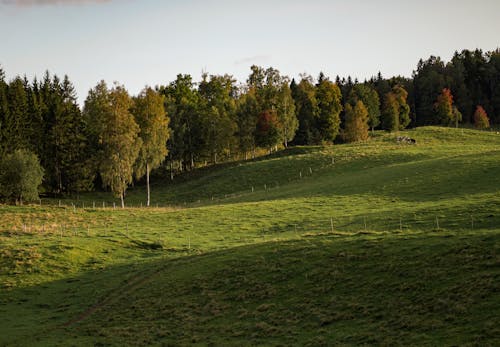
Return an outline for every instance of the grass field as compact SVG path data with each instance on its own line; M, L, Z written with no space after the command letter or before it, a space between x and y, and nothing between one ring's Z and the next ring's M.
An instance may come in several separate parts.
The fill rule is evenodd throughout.
M77 200L42 200L41 206L0 206L0 345L271 345L491 345L500 345L500 241L500 135L494 132L427 127L402 133L418 140L416 145L397 144L394 134L376 133L371 140L363 144L292 148L267 157L206 168L171 181L153 181L152 208L140 208L146 192L139 186L129 189L126 210L113 209L113 197L105 192L83 195Z

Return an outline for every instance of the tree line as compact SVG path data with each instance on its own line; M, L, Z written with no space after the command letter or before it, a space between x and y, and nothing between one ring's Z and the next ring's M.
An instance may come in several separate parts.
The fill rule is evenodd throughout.
M272 151L280 147L340 142L363 141L369 137L369 132L378 129L397 131L409 126L474 124L481 129L500 122L500 50L484 53L480 50L456 52L450 62L445 63L438 57L420 60L411 78L397 77L385 78L380 74L362 83L349 77L331 80L322 73L315 79L303 74L299 81L283 76L277 69L252 66L246 83L240 84L230 75L202 75L200 82L195 83L190 75L180 74L170 83L153 88L145 87L138 96L130 96L124 86L117 84L109 88L103 80L90 90L82 108L78 105L74 87L67 76L61 79L46 72L41 81L18 77L6 82L4 70L0 69L0 154L3 164L0 173L0 195L5 198L20 197L5 187L20 170L8 173L8 167L23 166L27 158L38 160L44 174L43 189L47 194L72 194L102 187L109 188L123 203L127 187L135 181L145 178L147 185L147 205L150 201L149 184L151 171L161 166L173 178L174 174L203 165L253 156L260 150Z

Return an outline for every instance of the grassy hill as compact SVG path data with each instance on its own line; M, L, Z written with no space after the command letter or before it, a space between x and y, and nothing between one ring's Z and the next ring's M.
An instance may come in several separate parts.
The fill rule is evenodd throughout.
M128 209L112 209L113 197L103 193L80 196L77 200L42 200L42 206L0 206L0 345L214 345L329 345L334 344L499 345L500 284L500 136L494 132L426 127L402 133L417 140L417 145L399 144L395 135L380 133L364 144L292 148L265 158L207 168L172 181L154 182L152 193L153 208L139 208L145 194L143 187L132 188L127 195Z

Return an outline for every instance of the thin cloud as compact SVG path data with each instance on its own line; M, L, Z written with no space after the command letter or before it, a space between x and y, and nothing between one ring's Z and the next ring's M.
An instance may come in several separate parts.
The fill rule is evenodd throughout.
M20 7L42 6L49 5L72 5L91 4L96 3L94 4L105 3L112 1L110 0L0 0L0 5L8 5Z

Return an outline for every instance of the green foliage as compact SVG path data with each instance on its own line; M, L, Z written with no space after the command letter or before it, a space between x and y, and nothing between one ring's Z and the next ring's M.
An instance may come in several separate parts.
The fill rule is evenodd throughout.
M279 128L280 136L285 147L285 149L288 145L288 143L294 139L296 132L298 128L298 120L295 113L295 105L289 85L287 80L284 80L278 90L277 97L277 104L276 109L278 120L280 125Z
M110 194L82 194L75 210L64 198L65 207L57 207L58 200L43 199L43 206L16 207L0 205L0 303L0 345L86 346L91 345L364 345L474 345L499 345L499 329L495 320L500 311L497 288L500 214L499 136L493 132L429 127L407 130L400 134L417 139L418 146L397 145L394 134L376 132L372 141L334 146L295 147L265 158L197 170L183 180L157 185L163 204L175 204L176 208L129 208L125 210L91 208L92 200L111 199ZM128 191L127 199L136 203L143 200L145 187L137 186Z
M294 139L298 126L298 121L295 112L295 108L294 99L292 95L292 91L289 86L289 79L285 76L281 76L279 71L271 67L266 69L254 65L251 68L252 71L247 81L248 87L248 92L254 96L257 102L259 113L265 112L276 114L279 125L277 128L282 142L286 148L289 142Z
M368 112L362 101L358 100L353 108L349 103L345 107L345 127L343 135L345 141L350 142L365 141L368 137Z
M134 104L132 112L140 129L139 138L141 139L141 143L137 160L135 164L135 174L136 178L140 178L146 174L147 192L147 200L146 205L150 206L150 171L158 168L168 154L167 141L170 135L169 124L169 119L166 114L164 105L165 97L157 92L150 88L145 88L134 100Z
M299 122L299 126L294 143L299 145L316 144L321 143L321 135L317 127L317 121L319 113L318 101L316 97L316 92L315 87L312 82L311 78L305 77L298 84L292 88L292 94L295 101L297 116Z
M166 96L167 113L170 118L171 135L168 142L169 154L169 159L172 168L174 162L178 162L181 168L194 168L195 160L200 154L203 149L203 145L200 109L201 102L198 90L194 88L194 84L190 75L185 75L179 74L175 80L165 87L160 87L160 93Z
M217 158L225 154L229 154L236 145L234 136L238 128L235 119L236 106L234 101L236 92L235 81L232 76L227 75L221 76L212 75L207 79L208 75L204 75L199 87L201 119L198 125L202 127L202 142L204 146L203 150L215 165Z
M124 207L125 190L132 181L133 167L139 153L142 142L138 135L140 130L131 113L133 102L124 87L117 85L109 91L103 80L90 92L85 105L85 111L88 119L92 121L93 127L93 133L97 136L99 145L99 172L104 186L108 186L116 196L120 197L122 207Z
M36 155L30 151L18 149L12 153L4 156L0 162L0 195L7 200L22 204L25 201L33 201L38 199L38 189L42 182L44 172Z
M265 148L271 148L277 145L280 139L279 123L276 115L274 112L264 111L259 114L256 127L255 141L258 146Z
M340 112L342 111L341 92L338 86L327 79L321 79L316 86L315 96L317 102L318 112L317 127L322 141L333 142L337 136L340 130Z
M237 101L237 106L236 119L238 127L237 136L239 143L239 148L241 152L243 152L246 159L249 152L255 149L255 133L259 111L259 107L253 92L249 92L241 95Z
M405 129L410 123L410 116L409 118L410 108L407 102L408 92L400 85L393 86L393 93L395 94L396 100L398 104L399 122L399 130Z
M380 103L379 96L376 90L368 84L357 84L353 86L353 87L349 95L349 103L353 106L355 106L358 100L361 100L365 106L368 112L368 122L369 126L373 131L380 123Z
M399 131L399 106L394 93L390 92L385 95L383 104L382 109L381 117L382 129L389 131Z
M382 113L382 126L384 130L392 131L403 130L408 126L411 120L409 116L410 108L406 101L408 94L404 88L399 85L392 87L392 91L385 95Z
M8 109L4 113L4 117L2 126L4 138L3 137L4 147L7 151L12 151L23 148L30 148L30 143L29 141L32 134L32 128L29 117L28 106L28 100L24 81L19 77L17 77L10 82L6 92L8 101Z

